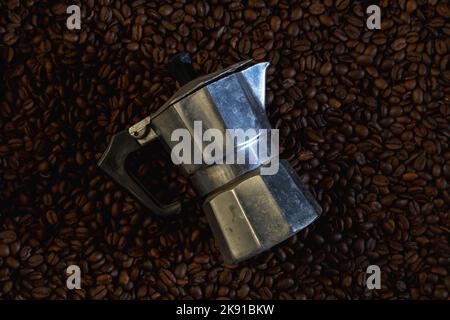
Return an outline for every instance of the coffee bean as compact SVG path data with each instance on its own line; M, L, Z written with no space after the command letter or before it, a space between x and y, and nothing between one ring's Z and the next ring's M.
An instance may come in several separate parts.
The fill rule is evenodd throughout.
M10 253L10 251L9 246L4 244L0 244L0 257L8 257Z
M33 289L31 293L33 298L36 299L43 299L48 297L51 293L51 289L46 287L37 287Z
M416 179L417 179L418 175L417 174L413 172L408 172L410 173L406 173L402 175L402 179L406 181L412 181Z
M379 175L375 175L373 179L373 183L378 186L387 186L389 183L389 181L387 177Z
M349 275L345 275L342 279L342 285L347 288L351 286L352 282L352 277Z
M398 51L403 49L405 48L407 44L405 38L398 38L400 39L396 39L392 44L392 46L391 46L394 51Z
M17 238L15 233L14 231L6 230L8 231L4 231L0 232L0 242L4 244L8 244L14 242L16 239Z
M358 239L354 242L353 246L354 250L357 255L361 255L364 252L365 248L365 243L363 239Z
M412 94L413 102L417 104L421 104L423 101L423 93L421 89L419 88L415 88Z
M44 261L44 259L42 255L39 255L38 254L31 256L28 260L28 265L33 268L38 266L42 264Z
M320 133L317 132L311 129L306 129L305 132L306 136L313 142L324 142L324 140Z
M228 270L223 270L225 271L221 272L218 279L220 284L225 285L226 285L230 283L232 279L232 275L230 271Z
M48 210L46 214L46 218L49 224L53 225L57 223L58 219L57 215L56 215L55 211L51 210Z
M176 278L174 275L171 271L166 269L162 269L161 272L160 277L161 275L161 279L167 286L171 286L176 282Z
M249 293L250 289L250 287L248 285L244 284L238 289L237 294L237 298L239 299L243 299L247 297Z
M263 288L259 289L259 293L262 299L272 299L272 291L267 287L261 287Z
M448 273L448 272L444 267L434 266L435 267L431 267L431 272L432 272L439 275L440 276L445 277Z
M187 268L186 264L184 263L178 265L177 266L174 273L177 278L181 279L185 277L186 276Z
M266 52L264 48L259 48L255 50L252 55L253 56L251 57L257 61L263 60L266 55Z
M160 6L158 12L163 16L168 16L173 12L173 8L172 6L168 4L163 4L165 5Z
M387 219L383 224L383 229L386 233L390 235L394 233L395 227L395 222L391 219Z
M319 71L322 76L327 76L332 70L332 64L329 62L327 62L321 66L320 71Z
M314 3L316 4L312 4L309 8L309 10L313 15L317 15L322 14L325 10L325 6L319 3Z
M207 255L201 254L203 255L199 255L193 258L194 262L202 264L210 262L209 261L209 256Z
M367 137L369 133L369 131L367 127L360 125L356 125L355 127L355 131L359 136L363 137Z
M108 274L103 274L98 276L97 275L96 282L99 285L106 285L112 282L112 276Z
M387 88L388 86L388 82L383 79L380 78L376 79L374 83L377 88L381 90L383 90Z
M417 4L415 0L408 0L406 4L406 11L409 13L411 13L415 11L417 7Z
M272 31L276 32L280 30L281 25L281 21L280 17L276 16L272 16L270 20L270 24Z
M356 60L358 64L365 66L368 66L372 64L373 62L373 58L371 56L367 55L360 55L362 56L358 56Z
M443 287L438 287L440 288L435 289L433 293L433 296L435 299L444 300L448 298L448 289L447 289Z
M108 292L106 287L104 285L100 285L91 289L89 292L92 299L98 300L102 299L106 296Z
M244 16L245 20L250 21L254 21L256 20L258 16L256 12L254 10L248 9L244 11Z
M303 15L303 11L301 7L300 6L296 6L298 7L293 8L290 14L290 19L291 21L295 21L301 19Z
M119 283L120 285L125 286L129 283L130 279L128 274L127 271L123 270L122 270L119 275Z
M351 0L336 0L335 4L338 11L339 10L343 10L347 8L349 4L349 1Z
M284 278L279 280L278 280L276 284L277 289L281 290L285 290L293 286L294 284L294 283L293 279L289 278Z
M294 77L296 73L296 70L292 67L287 67L282 70L282 73L283 77L290 78Z

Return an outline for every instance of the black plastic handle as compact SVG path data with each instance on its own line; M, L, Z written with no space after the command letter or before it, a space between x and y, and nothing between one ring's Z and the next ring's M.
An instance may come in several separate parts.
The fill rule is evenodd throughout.
M148 209L158 215L165 216L176 214L180 212L182 205L181 201L177 201L166 205L162 205L144 186L140 181L129 174L125 167L125 163L127 159L132 153L137 151L143 147L133 138L126 129L114 135L107 149L98 163L99 167L115 180L119 184L126 189L144 205Z
M181 85L184 85L192 80L196 78L195 70L192 65L192 60L190 55L186 52L182 52L173 56L168 63L167 68L169 72L176 80L180 82Z

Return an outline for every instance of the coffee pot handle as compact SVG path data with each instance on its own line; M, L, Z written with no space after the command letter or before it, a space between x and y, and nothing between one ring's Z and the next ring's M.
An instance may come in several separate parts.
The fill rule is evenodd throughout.
M98 163L99 167L115 180L118 183L127 190L147 208L152 212L161 216L166 216L180 213L182 205L181 201L176 201L166 205L161 204L145 187L139 180L128 173L125 166L125 162L130 155L142 148L137 139L130 134L128 130L123 130L112 137L112 139L107 149ZM158 138L155 134L153 139Z
M126 170L125 164L127 159L130 155L143 147L143 143L139 143L139 136L133 136L128 129L114 135L107 149L98 163L99 167L123 187L126 189L148 209L158 215L165 216L176 214L181 212L182 202L178 201L165 205L161 204L145 187L140 181ZM195 78L195 73L189 53L182 52L172 57L168 63L167 68L170 74L183 85ZM149 126L150 116L131 127L135 133L139 133L141 129ZM148 134L143 142L145 145L157 138L157 134Z

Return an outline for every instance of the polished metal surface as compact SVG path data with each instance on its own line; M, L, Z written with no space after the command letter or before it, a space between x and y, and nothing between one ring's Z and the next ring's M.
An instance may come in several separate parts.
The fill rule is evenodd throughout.
M226 75L202 87L179 100L175 98L175 103L164 112L152 117L151 125L157 134L170 150L179 142L171 140L171 135L177 128L186 128L194 138L194 121L201 121L203 126L202 134L209 128L219 129L226 137L226 129L241 129L245 131L249 129L272 129L264 111L265 81L265 73L268 63L259 63L237 72ZM206 164L194 164L193 154L191 164L182 165L183 172L189 175L209 165ZM239 146L230 152L237 153L251 152L251 143L244 148ZM193 144L193 151L202 152L203 146L199 140ZM224 153L224 159L228 155Z
M320 214L320 208L310 195L308 191L301 186L295 173L287 161L282 160L277 175L260 175L259 169L247 175L242 176L237 182L216 191L205 200L203 207L217 242L226 262L231 263L239 262L268 249L285 240L317 219Z
M225 184L236 179L244 174L256 169L262 165L258 163L259 164L217 164L213 166L209 166L196 171L195 173L191 175L191 180L199 195L204 196L223 186Z
M197 78L191 81L178 90L164 105L159 108L157 112L152 115L155 117L164 112L168 108L177 102L201 88L208 84L218 80L222 77L232 73L252 63L252 60L244 60L228 67L222 70L203 76Z

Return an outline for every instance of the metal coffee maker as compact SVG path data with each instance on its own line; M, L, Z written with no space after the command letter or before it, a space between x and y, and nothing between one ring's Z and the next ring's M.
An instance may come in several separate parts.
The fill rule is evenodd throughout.
M320 216L321 209L306 188L302 186L296 173L286 160L280 160L277 174L262 174L262 170L268 162L275 160L271 156L257 157L256 148L260 135L237 145L231 152L235 156L252 153L256 161L232 164L221 163L205 164L187 163L179 165L180 171L189 177L198 194L204 197L203 208L213 232L217 244L226 263L234 263L247 259L272 247L285 240L310 224ZM128 173L124 162L132 154L158 138L169 153L178 142L171 139L172 132L179 128L184 128L194 135L194 121L202 121L202 131L212 128L220 130L225 135L227 129L264 129L271 130L271 126L265 114L265 83L267 63L255 63L249 60L232 65L223 70L208 75L195 78L189 55L182 52L169 62L169 70L183 85L158 111L114 136L98 164L110 176L132 194L153 213L162 216L174 215L182 210L182 202L176 202L163 205L148 191L138 179Z

